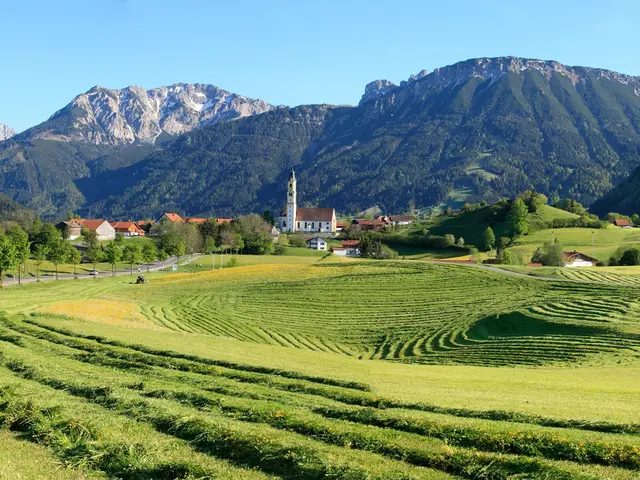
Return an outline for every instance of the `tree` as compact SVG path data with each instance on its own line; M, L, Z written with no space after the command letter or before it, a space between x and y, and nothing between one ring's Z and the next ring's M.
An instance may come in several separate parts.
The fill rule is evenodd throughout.
M504 250L499 250L497 253L497 258L499 263L505 265L509 265L513 263L512 257L510 253L507 249L502 249Z
M168 258L169 256L165 250L161 249L159 249L157 255L157 257L158 261L163 262L165 262Z
M7 235L11 240L15 247L18 266L18 283L21 284L22 268L23 270L24 265L29 257L31 244L27 233L19 226L15 226L7 230Z
M244 247L249 254L271 254L274 250L274 244L270 235L271 227L261 216L254 214L239 217L235 222L237 231L241 236L244 242ZM232 244L235 240L235 235L233 235Z
M93 269L96 270L97 265L103 258L103 253L101 249L96 246L87 249L86 254L85 254L90 263L93 265Z
M74 269L73 274L74 272L74 277L77 278L77 265L81 263L81 259L82 259L81 255L78 249L74 247L70 247L69 250L68 257L68 261L72 264Z
M640 215L636 214L633 214L631 217L631 219L632 223L636 226L640 225Z
M445 234L443 238L444 238L444 243L446 247L448 247L454 245L455 241L455 239L454 235L450 234Z
M459 237L456 241L456 245L460 247L463 247L465 245L465 241L463 237Z
M640 249L636 248L630 248L625 250L619 260L617 265L626 266L631 266L640 265Z
M142 256L142 251L140 245L137 243L129 243L124 247L123 252L123 258L126 262L130 264L131 275L133 273L133 265L140 263Z
M149 265L156 261L158 254L157 247L156 249L155 243L151 242L145 242L142 248L142 259L147 265L147 272L149 272Z
M557 242L552 243L550 242L545 242L543 246L538 248L535 252L532 258L532 262L536 263L540 263L545 266L563 267L565 264L564 250L561 244Z
M35 234L33 234L32 243L33 246L39 245L43 245L47 249L48 249L57 243L60 238L61 240L61 234L58 229L57 230L53 224L45 223L40 226Z
M522 198L517 198L512 204L509 211L507 220L512 233L514 237L526 234L528 231L528 209Z
M57 242L51 246L47 251L47 259L54 264L55 268L55 277L58 281L59 265L67 260L69 253L69 244L60 237Z
M112 272L112 276L116 276L116 266L119 261L121 261L123 253L121 246L114 241L108 243L104 249L104 258L111 266Z
M98 236L96 230L90 230L86 228L82 228L81 233L84 239L84 243L89 249L94 248L98 246Z
M236 233L235 238L234 245L236 250L236 254L237 254L239 250L241 253L245 246L244 241L241 235Z
M124 234L120 232L118 232L117 234L116 232L115 238L114 240L116 244L122 245L125 239Z
M47 255L47 247L42 244L37 244L34 249L33 253L33 257L35 261L36 267L36 277L38 283L40 280L40 269L42 262L46 259Z
M11 239L6 235L2 234L4 235L0 235L0 287L4 286L3 285L3 274L8 270L14 267L18 261L18 259L15 246Z
M485 251L489 251L492 250L496 240L495 235L491 227L488 227L484 230L482 239L483 243L483 247Z
M216 243L214 238L212 237L206 237L204 243L203 248L203 252L208 255L212 254L215 252L216 248Z
M276 223L272 213L270 210L265 210L261 215L265 222L274 227Z
M560 201L560 198L558 193L554 191L554 192L551 193L549 197L549 204L554 207L557 207Z
M289 244L293 247L301 248L305 248L307 246L305 240L302 236L292 235L290 236L289 237Z

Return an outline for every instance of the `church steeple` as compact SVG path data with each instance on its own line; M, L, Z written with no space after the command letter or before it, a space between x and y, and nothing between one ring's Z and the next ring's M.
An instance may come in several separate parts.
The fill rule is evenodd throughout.
M287 213L286 230L290 232L296 231L296 220L297 208L296 204L297 200L297 183L293 167L289 176L287 187L287 207L286 211Z

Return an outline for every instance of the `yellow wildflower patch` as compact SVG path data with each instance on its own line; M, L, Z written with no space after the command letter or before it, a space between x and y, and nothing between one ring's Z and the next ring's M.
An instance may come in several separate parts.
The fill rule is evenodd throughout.
M88 300L61 302L46 307L40 310L42 313L50 313L68 316L93 322L122 326L159 330L164 329L150 321L139 312L136 303L119 300L95 299L88 299Z

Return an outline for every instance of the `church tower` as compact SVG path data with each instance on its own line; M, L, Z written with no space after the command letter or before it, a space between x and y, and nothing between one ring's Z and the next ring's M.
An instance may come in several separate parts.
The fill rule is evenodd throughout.
M297 212L296 201L296 184L297 184L294 170L292 169L288 180L287 195L287 219L286 230L290 232L296 231L296 216Z

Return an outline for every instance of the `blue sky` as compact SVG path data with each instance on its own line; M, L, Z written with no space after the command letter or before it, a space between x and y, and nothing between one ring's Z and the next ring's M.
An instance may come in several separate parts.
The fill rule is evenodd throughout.
M495 0L418 1L302 0L167 1L161 0L0 0L0 121L20 131L43 121L73 98L97 84L116 89L134 84L149 88L180 82L209 83L234 92L278 104L294 105L306 103L356 104L367 82L382 78L397 82L422 69L430 70L470 58L509 55L556 60L568 64L606 68L639 76L640 2L629 0L538 1L530 2Z

